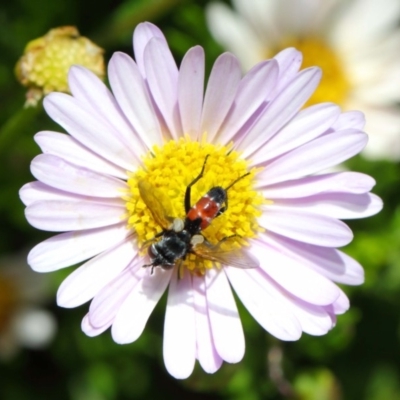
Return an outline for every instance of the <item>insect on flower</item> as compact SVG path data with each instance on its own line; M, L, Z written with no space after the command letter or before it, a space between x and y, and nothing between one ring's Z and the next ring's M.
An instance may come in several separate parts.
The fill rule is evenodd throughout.
M237 240L238 235L227 236L215 244L210 243L202 233L212 222L216 218L228 209L228 201L227 190L250 173L242 175L225 188L218 186L211 188L195 205L191 207L191 187L202 178L208 157L207 155L199 175L190 182L186 189L184 204L186 215L184 220L168 216L166 211L168 207L162 203L169 200L150 184L144 180L140 180L138 185L140 194L145 204L150 210L155 220L163 230L150 240L151 244L148 249L148 254L152 263L143 265L143 267L151 267L151 274L156 266L166 269L172 269L176 264L178 267L178 273L181 277L181 266L188 254L192 253L201 258L227 265L240 268L255 268L259 266L259 262L242 248L232 247L233 241ZM232 242L231 246L221 246L228 243Z

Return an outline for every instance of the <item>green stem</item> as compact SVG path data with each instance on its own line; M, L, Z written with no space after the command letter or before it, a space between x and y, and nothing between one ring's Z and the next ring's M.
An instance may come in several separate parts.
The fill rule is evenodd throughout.
M23 132L27 126L29 126L38 114L42 111L43 108L40 102L36 107L23 108L18 111L11 116L3 125L0 129L0 153L4 153L10 146L10 145L20 137L21 132Z

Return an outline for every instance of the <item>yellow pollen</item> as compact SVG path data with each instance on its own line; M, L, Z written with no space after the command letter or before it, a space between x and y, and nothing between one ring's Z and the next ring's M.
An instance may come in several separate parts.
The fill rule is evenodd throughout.
M203 177L194 184L191 189L191 206L195 205L212 187L219 186L226 188L241 176L251 172L227 190L228 210L212 220L209 226L201 232L209 243L216 244L226 237L237 235L235 240L229 240L228 247L247 246L246 239L252 238L262 230L257 223L257 218L261 213L258 207L265 201L253 188L254 175L258 172L254 169L249 171L245 160L239 158L239 153L232 150L230 146L219 146L201 142L195 142L186 137L176 141L169 141L162 147L155 146L151 152L143 158L143 166L129 176L128 180L129 192L124 198L128 215L128 227L136 232L139 245L145 255L148 246L162 238L154 237L165 229L172 229L161 225L154 219L152 211L146 205L140 195L138 184L139 180L147 183L153 190L166 215L171 221L175 218L185 219L186 215L184 203L185 192L187 187L199 174L208 155ZM197 274L204 274L206 269L220 265L190 252L180 265Z
M285 38L278 47L274 49L274 53L288 47L293 47L302 52L303 56L302 68L317 66L321 68L323 72L322 79L317 89L307 103L306 106L323 102L334 102L340 105L344 103L350 90L350 83L342 66L342 63L339 56L327 43L320 39L315 37L297 37L295 38Z

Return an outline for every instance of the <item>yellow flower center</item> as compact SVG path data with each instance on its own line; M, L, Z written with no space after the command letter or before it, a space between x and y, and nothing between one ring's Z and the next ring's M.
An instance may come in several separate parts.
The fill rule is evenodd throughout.
M176 141L169 141L162 147L155 146L151 152L143 159L143 167L138 169L135 173L131 173L128 180L129 192L124 198L128 214L128 226L136 233L139 246L144 249L156 241L161 240L161 236L156 237L160 232L173 228L166 226L161 226L154 218L158 204L162 204L162 213L169 217L185 220L186 214L184 203L184 199L187 186L198 176L207 158L203 175L191 188L191 206L195 205L211 188L218 186L226 188L239 178L248 173L227 190L228 204L227 210L211 221L210 225L201 232L207 241L215 245L225 238L236 235L233 243L227 245L238 246L246 245L246 240L255 236L261 229L256 221L260 213L258 206L263 203L263 199L252 187L256 169L248 170L246 161L239 158L239 154L228 146L213 145L205 142L195 142L186 137ZM199 274L204 274L206 268L211 268L217 264L191 252L180 262L184 267ZM146 187L152 188L151 198L158 199L152 204L146 204L141 197L138 182L146 182Z
M318 66L322 69L323 73L322 79L318 87L306 105L307 106L318 103L330 101L339 104L343 104L347 97L350 89L350 83L343 69L341 59L328 44L320 39L315 37L298 37L296 38L286 38L278 47L277 51L281 50L287 47L294 47L303 53L303 62L302 67L305 68L313 66Z

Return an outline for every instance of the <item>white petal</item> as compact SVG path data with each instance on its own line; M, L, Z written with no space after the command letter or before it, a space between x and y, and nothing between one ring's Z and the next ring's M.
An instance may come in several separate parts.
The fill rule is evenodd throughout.
M322 193L330 193L334 192L339 193L363 194L371 190L375 184L375 180L369 176L361 173L347 172L332 173L317 175L284 182L266 187L262 192L263 196L267 199L285 199L306 197ZM257 182L255 186L257 188L260 186L261 182Z
M71 92L75 98L89 110L91 111L92 115L97 117L97 119L114 131L129 150L138 160L147 149L138 138L119 106L111 92L103 82L91 71L81 66L73 66L69 71L69 83Z
M77 194L91 196L110 198L120 198L124 191L128 190L127 183L116 178L95 172L85 167L79 167L66 161L59 157L47 154L40 154L34 158L31 164L31 171L35 178L44 183L52 187Z
M59 288L57 295L57 302L59 306L69 308L76 307L90 300L106 285L111 281L133 260L137 253L135 245L129 237L120 244L85 263L65 279Z
M347 130L324 135L279 157L271 163L256 177L266 185L277 183L309 175L334 166L348 159L361 151L365 146L367 142L367 135L363 132L351 130Z
M101 253L114 246L126 238L131 233L126 227L126 223L121 223L116 225L107 227L81 231L63 233L52 237L35 246L30 252L28 256L28 263L35 272L48 272L56 270L79 263L96 255Z
M118 52L113 54L108 67L110 84L116 99L123 112L142 142L150 149L156 144L162 145L162 135L157 117L144 81L139 71L137 66L129 56L123 53Z
M330 128L332 124L336 121L340 114L340 108L334 104L330 103L323 103L306 108L301 111L273 137L266 145L261 147L252 157L252 166L270 160L280 155L311 141L321 135Z
M237 150L243 151L242 157L247 158L257 151L291 119L300 109L309 98L316 88L321 78L321 72L319 68L310 68L302 71L280 92L278 96L273 99L261 116L252 127L244 138L237 147Z
M300 242L269 232L261 235L260 240L278 249L280 253L284 254L291 258L295 259L299 262L313 268L315 271L336 282L352 285L358 285L364 282L364 272L360 264L356 261L342 252L332 248L317 246Z
M143 331L149 317L154 308L164 292L170 280L171 275L175 270L163 270L160 268L156 268L151 276L149 268L146 271L147 273L126 299L120 308L115 318L112 328L112 336L115 342L122 344L130 343L138 339Z
M326 334L330 330L334 327L330 314L322 307L313 305L305 302L298 299L292 300L287 299L288 304L290 308L291 308L297 319L301 325L303 331L311 335L318 336Z
M338 247L343 246L351 242L353 236L351 231L346 224L334 218L298 209L288 209L281 207L272 205L265 206L265 210L258 220L265 229L302 242L323 246L332 247Z
M202 368L208 373L215 373L221 366L223 361L216 351L212 335L210 322L208 312L206 295L205 280L203 276L199 277L193 274L192 278L193 282L193 290L195 313L196 334L197 350L197 357Z
M369 193L361 194L339 193L326 193L313 196L290 200L275 200L273 205L268 207L272 210L275 206L287 210L289 215L293 211L302 210L339 219L356 219L368 217L376 214L381 211L383 204L381 199L376 195Z
M90 110L71 96L66 94L53 92L44 99L43 104L46 111L51 118L65 129L68 133L85 146L121 168L131 171L135 171L138 160L135 155L126 144L119 135L115 127L109 126Z
M206 16L209 29L218 42L225 48L238 56L244 69L248 70L263 58L265 50L264 45L252 28L238 14L234 12L225 4L217 2L209 2L206 8Z
M201 122L201 133L207 132L207 141L212 142L223 122L235 98L241 77L241 73L239 64L236 58L231 54L225 53L217 58L212 69L208 82L204 99Z
M93 327L98 328L105 326L111 326L119 309L127 297L144 276L146 272L142 267L143 263L143 259L140 257L136 257L131 264L114 279L98 292L91 302L88 316L90 323Z
M332 126L332 130L333 129L338 131L346 129L350 129L363 130L365 123L365 117L363 113L359 111L348 111L343 113L342 113Z
M243 357L245 349L245 344L242 326L233 295L224 271L212 269L207 271L206 276L206 291L208 310L212 333L216 350L222 359L230 363L235 363L240 361Z
M114 206L117 205L123 205L122 200L118 199L111 199L89 196L84 196L60 190L49 186L39 181L35 181L24 185L20 190L20 195L21 199L26 206L29 206L36 202L51 201L56 200L74 203L85 202L90 202L106 204Z
M298 339L302 331L314 335L322 335L329 331L332 327L332 321L330 315L323 307L314 305L303 301L295 297L271 279L260 269L246 271L247 279L251 278L251 290L260 290L267 293L273 302L269 307L273 307L275 303L279 307L272 312L273 318L270 317L271 312L266 315L263 312L260 317L265 324L269 324L275 332L271 332L271 328L268 330L275 336L284 340L294 340ZM259 307L261 312L267 302L265 300L264 303L260 303Z
M38 201L28 206L25 210L25 215L29 223L38 229L57 232L77 230L84 230L117 224L124 220L126 210L123 204L119 201L100 202L84 201L64 201L53 200L49 201Z
M227 267L226 272L231 283L235 291L244 305L256 320L263 328L276 337L282 340L296 340L300 338L301 334L301 326L292 312L282 304L281 300L270 291L266 285L260 285L260 278L258 269L254 271L236 269L238 268Z
M25 206L28 206L32 204L37 201L52 200L65 200L66 198L65 193L58 190L50 187L38 181L34 181L26 184L20 189L19 194L20 197Z
M72 137L69 135L48 131L41 131L35 135L34 139L41 149L43 153L57 156L78 166L86 167L94 171L124 179L127 179L126 170L120 168L94 153L82 145Z
M400 3L396 0L386 0L377 2L376 0L355 0L343 7L341 15L331 32L331 39L335 46L344 51L356 51L360 48L370 45L372 40L378 40L398 24L398 17L400 10Z
M260 260L260 268L264 271L277 283L291 294L308 303L322 306L332 304L339 296L339 292L337 286L323 276L322 276L297 259L281 252L278 249L264 243L260 241L253 244L252 249L253 254Z
M81 328L82 330L87 336L92 337L98 336L108 329L111 325L111 322L109 325L105 325L99 328L92 326L89 320L89 314L86 314L81 323Z
M287 86L287 84L293 80L300 69L303 59L302 53L294 48L288 48L281 51L273 57L278 62L279 66L279 78L276 86L274 91L273 91L271 99L281 92L283 88Z
M184 379L191 375L194 368L196 351L196 341L195 318L192 283L190 273L185 273L182 279L178 280L177 274L173 274L171 278L168 297L164 326L163 355L166 368L169 373L174 377L178 379Z
M200 124L203 100L204 82L204 72L205 68L204 51L202 47L197 46L190 49L183 58L180 68L178 83L178 96L179 108L183 132L184 134L188 134L195 139L199 138L202 132L200 132Z
M334 313L339 315L342 314L348 310L350 306L350 303L348 298L344 292L340 289L340 295L338 299L333 303L332 308Z
M262 107L266 107L266 100L275 86L278 79L278 72L279 74L278 63L274 60L262 62L258 64L247 73L240 82L235 98L234 102L228 115L223 125L219 131L217 138L223 143L229 143L234 137L236 141L239 129L243 127L242 131L246 132L253 119L255 120L259 114Z
M144 22L137 25L134 32L133 39L133 45L136 62L143 77L146 78L146 73L143 60L144 56L144 50L150 40L155 37L163 40L167 44L166 40L161 30L155 25L148 22Z
M153 38L148 43L144 51L144 63L146 71L147 81L152 95L169 129L172 138L176 139L181 136L182 131L180 123L179 112L177 105L178 99L177 87L178 83L178 70L173 57L167 45L164 40L157 38Z

